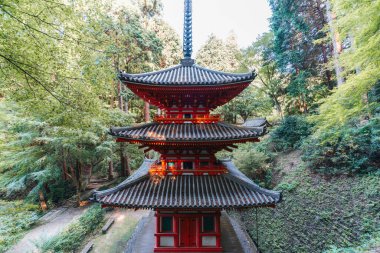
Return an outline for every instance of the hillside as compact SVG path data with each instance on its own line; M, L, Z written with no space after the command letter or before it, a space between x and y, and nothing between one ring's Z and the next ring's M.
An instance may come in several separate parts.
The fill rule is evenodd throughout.
M257 226L259 238L258 242L260 250L264 253L297 252L323 252L329 249L333 252L378 252L375 248L380 246L379 234L380 230L380 177L379 173L368 174L364 175L327 177L311 173L300 160L300 151L280 154L275 161L274 167L278 170L276 174L284 176L279 181L275 188L283 191L283 201L274 209L258 209L258 225L255 221L255 210L240 212L241 218L252 238L256 241L256 232Z

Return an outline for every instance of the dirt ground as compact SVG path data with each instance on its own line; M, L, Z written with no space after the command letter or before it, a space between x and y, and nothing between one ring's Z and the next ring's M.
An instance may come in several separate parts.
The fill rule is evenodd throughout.
M277 185L281 180L284 175L288 174L293 170L298 167L301 162L301 151L299 150L295 150L277 156L274 160L274 167L278 169L273 172L272 179L272 183L273 185Z
M139 220L143 217L148 215L150 211L144 210L136 210L138 211L123 209L116 209L106 215L106 219L114 218L115 222L107 232L106 234L101 234L93 239L94 244L93 248L91 252L98 253L105 253L103 252L112 253L117 253L124 252L126 246L129 239L133 233Z

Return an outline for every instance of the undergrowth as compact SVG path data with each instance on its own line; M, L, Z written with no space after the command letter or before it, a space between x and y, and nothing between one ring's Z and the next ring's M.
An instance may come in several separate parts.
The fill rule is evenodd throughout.
M380 232L374 235L369 239L364 240L359 246L353 247L339 248L335 246L331 246L331 248L323 253L374 253L379 252L380 248Z
M72 252L78 249L82 244L85 238L92 233L99 227L103 224L104 218L104 210L98 205L94 205L87 210L78 220L72 223L62 232L50 239L43 243L40 247L43 252L52 252L56 253L63 252Z
M27 204L22 201L8 201L0 200L0 252L4 252L7 250L23 236L27 230L28 230L36 223L39 218L41 214L39 206L31 204Z
M255 210L245 211L240 213L242 220L253 239L256 240L256 229L258 229L259 238L258 242L260 250L264 253L315 252L343 248L358 247L363 241L370 240L374 234L380 232L380 179L380 173L372 173L364 175L358 175L351 177L344 176L327 178L312 173L301 166L283 178L276 190L283 190L283 200L275 209L265 208L258 209L258 224L255 220ZM357 252L355 251L329 251L333 252Z

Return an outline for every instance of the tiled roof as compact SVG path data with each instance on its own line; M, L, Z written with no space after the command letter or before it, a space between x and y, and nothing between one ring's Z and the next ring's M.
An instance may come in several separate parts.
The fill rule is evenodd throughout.
M157 183L150 180L149 171L150 166L155 160L145 160L140 169L136 172L137 176L133 176L114 188L104 191L98 191L94 193L93 200L105 205L118 206L129 208L210 208L227 209L266 206L272 206L281 201L281 193L261 188L239 171L230 160L222 160L229 173L218 175L205 175L201 176L185 175L177 176L173 180L169 175Z
M271 126L271 124L265 119L267 118L256 118L252 119L248 119L244 122L243 126L246 127L256 127Z
M150 123L135 127L113 128L110 131L111 135L127 139L135 140L154 141L209 141L236 140L258 137L264 135L266 130L266 127L248 128L218 122L220 123L200 124L189 123L179 124Z
M155 72L136 74L131 74L123 72L119 75L120 80L126 82L155 85L218 85L245 82L251 82L256 76L255 72L240 74L220 72L201 67L195 64L186 64L182 63L173 67Z

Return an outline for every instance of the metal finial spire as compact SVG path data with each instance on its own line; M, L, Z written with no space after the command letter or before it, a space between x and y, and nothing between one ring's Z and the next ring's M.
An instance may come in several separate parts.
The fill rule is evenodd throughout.
M183 50L184 58L186 59L190 59L192 54L192 0L184 0L184 22L183 41Z

